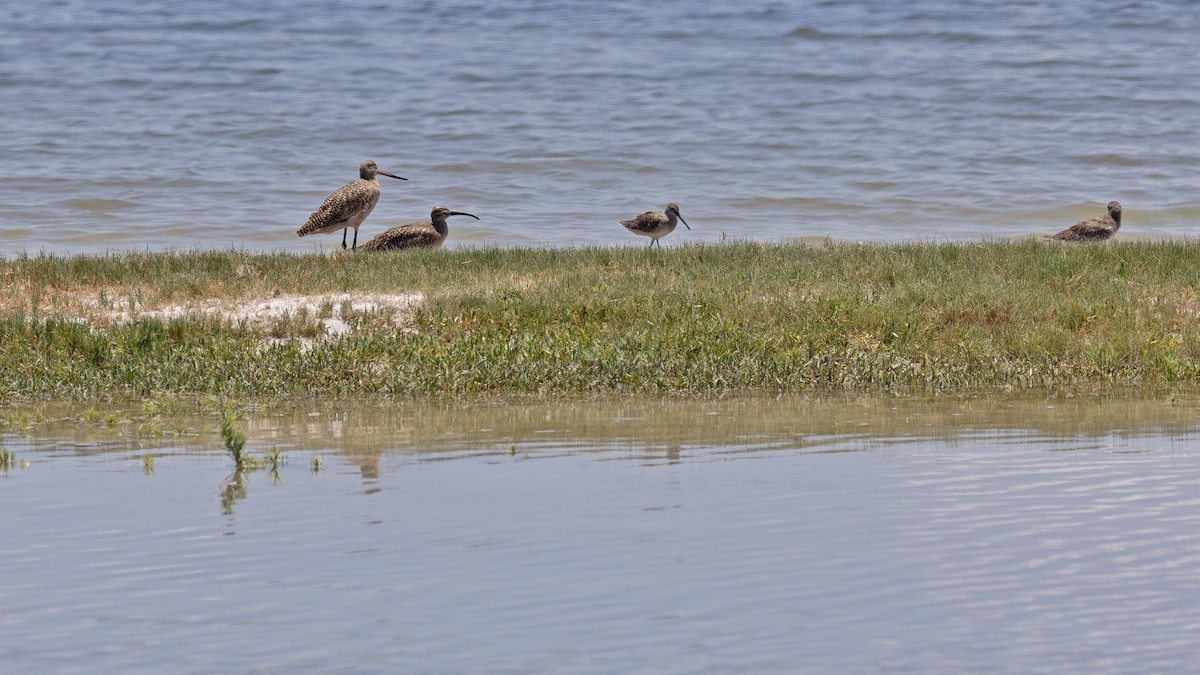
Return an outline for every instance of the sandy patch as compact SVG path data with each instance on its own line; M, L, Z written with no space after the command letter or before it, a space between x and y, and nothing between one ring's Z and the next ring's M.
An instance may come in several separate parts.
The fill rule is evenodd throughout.
M369 323L374 326L386 324L407 332L416 332L412 314L425 298L422 294L375 294L331 293L314 295L291 295L277 294L267 298L249 299L207 298L176 305L168 305L154 308L130 307L131 302L120 302L104 307L96 298L81 298L83 316L66 318L78 320L95 328L123 324L142 319L168 320L189 317L217 318L223 322L269 332L286 333L275 337L287 337L286 322L293 320L316 323L327 337L338 337L351 334L357 326Z

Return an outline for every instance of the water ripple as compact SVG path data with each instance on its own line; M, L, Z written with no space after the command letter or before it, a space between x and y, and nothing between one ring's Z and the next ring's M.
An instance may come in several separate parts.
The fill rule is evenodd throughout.
M253 246L264 249L311 250L291 234L309 204L290 201L289 187L299 182L319 195L331 191L365 157L397 163L423 208L470 189L473 212L507 221L471 243L514 244L537 239L562 245L608 243L622 233L592 227L617 213L677 200L704 226L684 235L695 241L821 237L870 241L1011 236L1062 229L1061 209L1082 203L1128 202L1129 235L1186 235L1196 228L1197 199L1189 181L1200 169L1193 128L1200 86L1191 63L1198 16L1159 5L1068 3L1055 9L1024 4L1002 14L945 2L824 4L819 11L785 4L731 9L722 3L617 4L600 8L458 1L382 8L365 2L336 10L317 0L222 9L189 0L176 3L65 4L35 12L13 7L0 12L11 30L0 36L0 94L10 103L0 124L0 152L11 159L0 174L0 204L49 204L32 237L0 239L5 256L25 250L97 251L165 220L195 226L189 236L154 239L154 247L223 246L242 237L240 223L204 222L204 215L224 209L260 214ZM111 183L153 181L184 167L228 187L133 200ZM117 221L67 201L137 200ZM581 217L566 224L548 216L578 204L581 185L589 192ZM897 200L923 205L906 219L881 218ZM0 212L8 232L34 208ZM383 201L410 209L401 190ZM62 177L49 198L38 182ZM252 194L238 188L252 179L264 186ZM61 240L60 230L94 234ZM628 26L647 27L633 38Z

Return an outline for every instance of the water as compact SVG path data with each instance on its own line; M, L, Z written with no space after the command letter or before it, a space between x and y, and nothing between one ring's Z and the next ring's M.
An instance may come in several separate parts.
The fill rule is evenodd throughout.
M207 247L294 251L332 250L339 236L298 239L293 233L327 193L355 177L356 164L367 158L411 181L389 181L363 236L424 216L438 203L482 217L451 221L451 245L646 245L615 222L676 200L694 231L678 230L670 241L761 240L972 240L1056 232L1118 200L1126 207L1123 237L1190 237L1200 217L1200 69L1200 6L1193 2L953 2L784 3L696 1L580 3L527 0L390 3L271 0L256 3L61 1L0 7L0 255Z
M1 443L23 459L0 476L0 504L5 515L0 546L0 670L15 672L630 672L1038 672L1071 673L1195 672L1195 644L1200 632L1200 436L1194 400L923 401L783 398L712 401L614 401L482 406L316 402L253 412L243 424L256 454L275 446L289 455L276 477L263 470L233 479L214 432L215 415L161 414L155 406L116 411L112 426L71 408L6 409ZM324 457L323 471L309 470L314 456Z

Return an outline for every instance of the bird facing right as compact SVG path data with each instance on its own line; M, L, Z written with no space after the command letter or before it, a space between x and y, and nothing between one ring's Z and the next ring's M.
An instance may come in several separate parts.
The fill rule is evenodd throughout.
M677 219L683 222L686 228L690 230L690 226L683 219L680 213L678 204L672 202L667 205L664 211L647 211L630 220L619 221L626 229L638 235L647 236L652 239L650 246L653 247L657 242L661 249L661 244L658 240L674 231L677 225Z
M477 216L468 213L451 211L448 207L439 205L432 210L430 220L414 221L388 230L373 238L364 245L364 250L371 251L398 250L410 248L436 248L441 246L449 235L446 220L449 216L467 216L480 220Z
M1054 239L1066 241L1097 241L1109 239L1117 232L1121 225L1122 207L1118 202L1114 201L1107 204L1107 215L1093 217L1080 222L1067 229L1049 237Z
M342 249L347 249L346 234L348 229L353 228L355 233L352 249L356 249L358 228L374 208L380 198L380 188L376 175L382 175L401 180L406 179L379 169L374 161L368 160L361 163L359 167L359 178L343 186L328 196L317 210L310 215L306 223L297 230L297 235L303 237L309 234L343 231Z

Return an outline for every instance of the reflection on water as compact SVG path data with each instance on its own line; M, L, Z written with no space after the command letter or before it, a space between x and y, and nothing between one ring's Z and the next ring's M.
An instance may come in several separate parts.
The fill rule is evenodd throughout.
M99 425L78 409L48 405L0 411L26 429L0 431L0 443L19 460L0 479L5 521L0 557L0 624L5 630L4 664L18 672L77 670L120 672L180 671L571 672L878 672L1179 672L1191 669L1200 622L1200 490L1196 400L1077 399L924 401L909 399L788 398L687 401L633 400L518 405L314 402L250 410L241 424L253 453L284 452L280 469L235 472L216 431L222 417L198 406L148 414L171 406L113 406L119 422Z
M621 446L650 457L692 446L722 446L732 452L761 450L776 447L805 447L815 451L830 443L866 449L933 438L950 440L982 432L1018 432L1020 438L1119 435L1192 431L1200 403L1181 394L1147 399L1089 397L968 399L889 398L805 395L769 397L736 397L717 400L621 399L475 404L348 400L272 403L242 412L240 425L253 448L335 452L350 456L377 456L382 452L411 454L436 453L436 460L475 454L507 454L514 447L523 452L572 452ZM109 404L102 413L108 422L81 423L88 415L73 405L47 404L10 407L8 417L19 422L0 427L0 431L25 428L42 440L82 454L120 449L191 446L220 448L220 415L201 404L167 398L163 401ZM362 469L377 478L378 464ZM0 424L7 409L0 407Z

